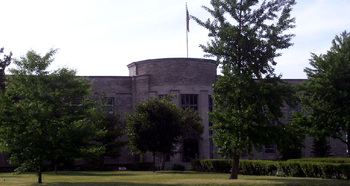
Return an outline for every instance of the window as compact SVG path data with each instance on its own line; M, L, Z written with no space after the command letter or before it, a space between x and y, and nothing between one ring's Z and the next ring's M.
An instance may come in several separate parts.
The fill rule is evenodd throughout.
M198 95L194 94L185 94L181 95L181 106L183 109L190 108L195 109L193 110L198 110Z
M246 148L243 149L243 154L241 155L246 155L244 156L248 155L248 149Z
M74 101L70 102L70 105L72 108L71 112L77 113L83 111L84 109L84 98L73 98L73 100Z
M114 114L114 97L104 97L102 100L102 105L103 103L106 112L108 112L108 114Z
M165 156L165 162L170 162L170 156L171 155L167 154Z
M193 139L185 139L183 143L183 162L190 162L191 159L197 159L199 158L198 141L199 140ZM187 108L191 108L195 110L198 110L198 95L194 94L185 94L181 95L181 108L185 109Z
M163 97L167 97L167 94L163 95L159 95L159 99L162 99Z
M183 162L190 162L192 158L193 159L199 159L199 155L198 142L196 139L185 139L183 143Z
M82 104L84 99L82 98L74 98L74 99L70 104L70 106L81 106L81 104Z
M273 145L269 145L271 146L268 146L264 148L264 152L268 154L269 153L275 153L275 146Z

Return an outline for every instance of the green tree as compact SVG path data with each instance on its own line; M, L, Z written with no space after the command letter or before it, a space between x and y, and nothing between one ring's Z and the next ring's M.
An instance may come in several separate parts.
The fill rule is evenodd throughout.
M1 152L10 155L9 160L11 164L21 164L21 169L30 168L37 170L38 174L38 183L42 182L42 168L46 160L55 162L60 158L81 158L90 153L99 153L101 148L93 143L91 139L97 135L103 135L104 131L100 130L96 117L93 100L89 99L92 84L88 83L84 78L76 77L76 72L65 68L58 69L51 72L47 70L48 66L53 62L53 56L57 50L50 50L46 55L42 56L31 50L19 60L14 60L14 64L18 67L10 70L12 74L9 78L6 88L6 92L0 95L0 117L2 124L0 127L0 142Z
M315 158L316 157L330 157L331 155L331 147L328 140L324 137L318 139L317 138L313 138L312 152Z
M333 39L331 49L325 54L317 55L313 53L310 62L311 68L304 68L308 78L305 82L298 85L298 89L300 93L301 101L305 115L300 114L292 121L307 126L308 135L321 139L321 138L330 137L337 139L347 145L348 155L350 158L349 149L350 143L349 139L350 129L350 51L350 33L345 31ZM347 138L343 137L346 133Z
M94 139L94 141L95 141L102 145L105 149L104 153L99 157L99 160L93 160L96 162L100 164L100 169L104 171L104 156L115 158L121 156L121 148L126 145L126 141L125 141L121 139L122 135L124 135L125 127L125 123L122 119L120 114L119 113L109 114L109 108L108 108L99 114L101 114L102 115L97 118L100 118L100 129L106 131L105 135ZM107 104L106 103L102 103L102 106Z
M191 135L201 135L203 132L203 127L200 123L201 118L194 112L188 109L184 111L176 106L175 104L170 101L171 96L163 99L154 98L150 98L143 102L136 104L134 110L134 115L130 114L126 116L126 124L128 144L129 148L136 154L144 154L148 152L152 153L155 172L155 157L157 156L166 154L173 155L177 146L181 140L181 138L184 134Z
M229 156L233 158L233 164L230 179L237 179L239 156L246 149L250 152L253 146L259 151L264 146L275 144L279 147L289 144L299 145L287 137L293 130L292 126L282 124L280 118L284 117L281 109L284 101L291 102L293 92L291 85L281 79L281 75L275 75L273 66L277 64L274 58L282 55L276 51L287 48L292 45L291 40L294 34L283 34L287 30L294 27L295 18L290 18L290 13L295 2L294 0L275 0L271 1L245 0L211 0L212 8L202 7L213 16L213 20L202 21L192 16L197 23L209 30L210 41L205 45L199 45L209 57L217 57L217 63L222 69L222 76L219 76L216 83L213 87L214 110L209 114L211 122L215 124L210 128L216 132L212 137L215 144L218 148L218 153L225 157Z
M0 88L4 93L5 89L5 83L6 79L5 74L5 70L8 65L10 65L11 62L12 52L10 52L10 55L4 55L4 59L2 61L0 58ZM0 48L0 54L3 53L4 53L4 48Z

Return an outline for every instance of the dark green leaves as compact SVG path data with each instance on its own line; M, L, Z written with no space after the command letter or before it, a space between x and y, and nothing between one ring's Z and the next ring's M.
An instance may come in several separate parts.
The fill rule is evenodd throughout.
M298 116L293 122L298 123L301 121L305 121L304 125L306 125L308 130L308 134L317 138L332 137L340 140L349 146L349 139L347 142L342 135L350 133L350 127L349 123L350 119L350 67L350 35L348 32L344 31L332 41L332 48L325 54L317 55L312 53L310 61L311 68L305 68L308 79L297 87L300 94L304 112L308 114L307 116ZM303 117L303 120L299 119Z
M258 0L211 0L212 9L204 7L213 17L213 21L209 19L205 22L193 17L194 21L209 30L210 41L205 45L200 45L208 55L217 57L217 63L222 69L222 74L213 86L214 110L209 114L211 122L215 124L210 128L214 130L213 141L218 148L218 152L224 157L229 156L234 157L237 169L239 157L245 150L251 151L254 145L256 150L261 150L263 145L268 146L274 144L284 146L286 141L282 139L295 134L293 127L287 127L280 121L283 114L281 110L284 101L291 102L294 92L289 84L281 79L281 76L274 73L275 58L281 55L278 50L287 48L292 45L291 40L294 34L284 34L284 31L294 27L294 18L290 18L291 7L295 4L295 0L276 0L259 2ZM297 140L286 144L294 145ZM232 174L239 172L233 169Z

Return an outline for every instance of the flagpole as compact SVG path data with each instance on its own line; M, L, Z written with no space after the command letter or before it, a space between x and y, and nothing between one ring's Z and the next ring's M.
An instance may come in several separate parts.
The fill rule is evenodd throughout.
M189 25L189 15L187 5L187 1L186 3L186 39L187 53L187 59L188 57L188 39Z

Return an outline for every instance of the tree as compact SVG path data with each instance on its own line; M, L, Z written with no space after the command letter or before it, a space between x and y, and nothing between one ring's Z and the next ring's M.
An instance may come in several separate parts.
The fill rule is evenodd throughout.
M333 39L331 49L325 54L317 55L312 52L310 62L311 68L305 68L304 70L307 75L307 80L297 86L301 99L301 104L306 115L298 115L293 122L297 123L301 123L307 126L308 136L314 136L320 139L330 137L338 139L348 146L348 156L350 157L349 150L350 142L349 140L350 128L350 50L350 33L345 31ZM347 136L346 140L344 137L345 133Z
M331 147L328 140L324 137L318 139L317 138L313 138L312 152L315 158L316 157L330 157L331 155Z
M0 88L4 93L5 89L5 83L6 79L5 74L5 70L8 65L10 65L11 62L12 52L10 52L10 55L4 55L4 59L2 61L0 58ZM4 53L4 48L0 48L0 54L3 53Z
M125 141L121 140L122 135L124 134L125 128L125 123L123 122L121 117L119 113L109 114L109 109L111 108L106 108L105 106L108 101L109 100L102 99L102 106L105 109L101 109L100 116L97 118L100 118L100 129L106 131L105 135L94 139L94 141L95 141L102 145L105 149L104 153L99 157L98 156L99 160L94 160L95 162L100 163L100 169L104 170L104 156L107 156L113 158L119 157L121 154L121 147L125 146L126 145Z
M253 146L260 151L264 145L268 146L274 144L281 147L287 144L300 145L283 135L290 136L293 126L282 124L280 118L284 117L281 109L284 101L292 102L293 91L291 85L281 79L281 75L275 75L273 66L277 64L274 58L282 55L276 51L287 48L292 45L291 40L294 34L284 34L284 31L294 27L295 18L290 18L290 13L295 2L294 0L284 0L262 1L260 4L258 0L211 0L212 8L202 7L213 16L214 20L209 19L204 22L195 17L191 16L198 24L209 30L210 41L205 45L199 45L208 56L217 58L217 63L222 69L222 76L219 76L213 87L214 110L209 113L210 119L214 125L210 128L216 132L212 137L215 144L218 148L218 153L225 157L229 156L233 158L233 164L230 179L237 179L239 157L246 149L250 152ZM297 135L292 138L297 140ZM283 140L289 140L288 144Z
M171 95L162 99L154 98L147 99L145 102L141 102L135 105L133 116L130 114L126 116L126 122L128 145L132 152L139 154L144 154L147 152L152 152L154 167L153 171L155 171L155 158L157 155L166 154L173 155L177 146L181 140L181 138L185 133L189 135L193 132L200 136L203 132L203 127L200 123L200 118L197 113L189 110L184 111L176 106L175 104L170 101Z
M54 162L63 157L64 159L73 158L83 158L86 154L100 152L100 146L95 147L91 139L97 135L104 135L103 131L99 130L94 107L94 101L89 98L92 84L88 83L84 78L76 77L76 72L65 68L58 69L51 72L46 69L53 61L52 57L58 50L50 50L46 55L42 56L31 50L19 60L14 60L14 64L18 67L10 70L12 74L9 78L5 93L0 95L0 117L2 124L0 127L0 142L1 152L10 155L9 160L11 164L21 164L21 169L30 168L37 170L38 174L38 183L42 182L41 172L45 161L49 160Z

